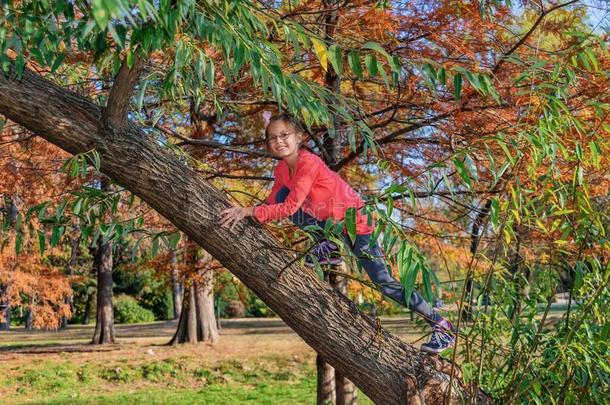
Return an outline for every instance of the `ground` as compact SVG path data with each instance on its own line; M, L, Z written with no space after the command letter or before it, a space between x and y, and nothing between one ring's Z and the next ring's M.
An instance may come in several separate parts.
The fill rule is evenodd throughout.
M92 346L88 344L93 332L93 326L70 325L67 330L55 332L29 331L19 328L0 333L0 360L3 372L0 376L0 397L3 404L149 403L168 404L196 403L215 404L314 404L316 390L315 353L279 319L275 318L222 320L221 339L217 344L166 346L176 327L175 321L115 326L119 344L110 346ZM411 343L424 336L423 329L402 318L383 318L383 325ZM360 404L372 403L359 392Z

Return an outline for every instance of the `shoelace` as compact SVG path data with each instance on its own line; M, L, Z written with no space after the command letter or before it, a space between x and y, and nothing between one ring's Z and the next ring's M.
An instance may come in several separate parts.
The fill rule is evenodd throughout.
M443 329L439 327L435 327L431 336L429 343L433 343L437 345L441 345L445 343L449 343L452 342L453 338L450 334L446 333Z

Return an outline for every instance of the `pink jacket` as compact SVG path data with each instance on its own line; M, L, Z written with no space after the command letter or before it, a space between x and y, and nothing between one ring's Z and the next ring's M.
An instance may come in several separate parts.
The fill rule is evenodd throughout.
M361 208L365 203L350 185L346 183L338 174L330 169L319 157L305 149L301 148L298 153L296 169L292 179L289 174L288 164L283 160L276 166L274 174L275 180L270 194L265 201L267 205L260 205L255 207L254 212L256 219L262 223L287 217L295 213L300 208L308 214L319 220L325 220L331 218L336 221L343 219L348 208L352 207ZM356 233L360 235L373 233L375 223L368 225L366 216L359 210L356 214ZM274 203L276 194L283 185L291 191L283 203Z

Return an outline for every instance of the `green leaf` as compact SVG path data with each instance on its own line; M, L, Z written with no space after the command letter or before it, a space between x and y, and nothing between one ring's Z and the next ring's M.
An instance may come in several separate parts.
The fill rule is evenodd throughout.
M138 111L142 110L143 104L143 100L145 95L148 82L148 81L144 80L139 87L138 94L137 92L136 104Z
M23 235L21 231L17 231L16 233L15 240L15 254L18 255L20 254L23 240Z
M38 234L39 248L41 256L44 253L45 249L45 235L44 231L39 230L37 232Z
M377 75L378 71L378 67L376 58L375 54L367 54L365 57L365 65L367 70L368 70L371 77L375 77Z
M470 175L468 171L465 166L463 161L457 157L454 157L453 162L460 176L469 189L472 189L472 187Z
M177 232L170 234L167 238L168 244L168 248L172 250L175 250L179 241L181 236L180 233L181 232Z
M109 12L107 11L103 0L92 0L92 8L93 14L95 21L100 29L105 29L109 19Z
M453 80L454 88L454 96L456 100L459 100L461 97L462 80L462 76L460 73L456 73Z
M362 68L360 60L360 56L358 52L351 50L348 55L348 60L351 71L360 79L363 77L362 74Z
M379 43L373 42L368 42L364 44L363 44L361 48L365 49L369 49L378 52L388 59L388 62L391 58L391 56Z
M464 162L469 171L470 176L476 181L478 181L478 170L474 161L470 155L466 154L464 158Z
M498 200L494 198L491 202L490 218L494 229L496 229L499 223L499 204Z
M387 198L387 216L390 217L391 217L393 211L393 207L394 199L391 195Z
M54 226L52 230L52 235L50 241L50 246L55 247L58 243L61 236L63 234L64 228L63 226Z
M345 217L345 223L349 238L350 238L352 243L355 243L356 235L356 209L353 207L351 207L347 209Z
M343 71L343 56L340 48L335 44L334 44L329 47L328 52L328 58L332 64L333 68L337 75L341 75Z
M214 64L212 60L209 60L209 62L206 67L206 81L208 86L211 90L214 88L215 70Z

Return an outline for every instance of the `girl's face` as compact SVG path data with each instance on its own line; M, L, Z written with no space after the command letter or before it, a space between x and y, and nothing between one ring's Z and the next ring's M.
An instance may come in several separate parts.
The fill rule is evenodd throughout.
M267 146L273 154L282 159L297 154L299 146L302 141L302 133L298 132L290 123L286 123L282 121L278 120L270 123L267 130L269 135L267 142Z

